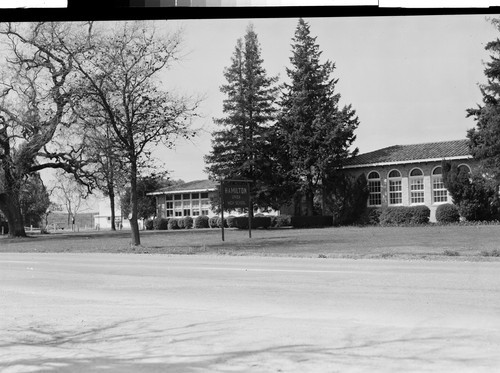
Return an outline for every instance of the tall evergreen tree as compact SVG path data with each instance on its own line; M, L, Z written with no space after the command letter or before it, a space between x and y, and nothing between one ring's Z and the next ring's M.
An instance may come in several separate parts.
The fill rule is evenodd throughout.
M487 84L480 85L480 89L483 97L483 105L473 108L467 110L467 116L471 116L477 121L477 126L469 130L467 134L472 155L481 162L485 169L485 174L487 174L500 183L500 39L497 39L486 44L485 49L490 52L491 61L487 62L484 72L487 79ZM497 30L500 31L500 19L493 19L492 23Z
M305 197L306 207L305 211L295 211L296 214L313 215L314 197L317 192L321 193L328 183L334 182L334 175L344 159L354 154L349 149L355 139L354 130L358 127L359 121L350 105L339 109L340 94L335 93L336 79L330 78L336 66L331 61L320 62L321 52L315 38L310 35L310 27L304 20L300 19L293 38L291 63L292 67L286 70L291 83L285 84L281 104L278 139L285 147L282 152L281 160L284 161L282 169L286 174L287 184L295 188L296 206L299 206L298 200Z
M271 198L269 194L269 181L272 176L272 168L273 164L270 139L272 126L276 113L275 103L277 91L275 84L278 77L268 77L263 65L260 46L257 36L251 23L247 29L244 40L238 39L234 53L231 60L231 64L224 72L227 83L220 88L227 98L223 101L223 110L225 117L213 120L221 128L213 133L212 150L205 158L207 165L207 171L211 179L228 178L248 179L253 181L253 200L259 206L268 206L272 204Z

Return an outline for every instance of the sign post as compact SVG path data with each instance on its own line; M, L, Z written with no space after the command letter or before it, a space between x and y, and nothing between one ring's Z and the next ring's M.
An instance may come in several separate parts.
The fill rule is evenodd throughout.
M221 229L222 241L224 242L225 239L224 234L224 191L223 193L224 185L224 180L221 180L219 195L220 202L221 216L222 223L221 225Z
M250 180L221 180L220 187L220 196L221 216L223 222L224 210L226 208L231 209L248 207L249 231L249 236L251 239L251 218L252 206L250 190ZM224 228L222 223L222 241L224 241Z

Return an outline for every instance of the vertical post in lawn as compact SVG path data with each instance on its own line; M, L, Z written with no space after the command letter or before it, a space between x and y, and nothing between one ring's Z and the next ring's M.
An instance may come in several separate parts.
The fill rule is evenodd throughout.
M221 233L223 243L225 241L224 232L224 196L223 183L223 179L221 179L220 184L219 198L220 200L221 220L222 221L221 228Z
M250 189L250 182L247 183L248 193L248 216L249 234L249 238L253 237L252 236L251 234L252 226L252 221L253 209L251 196Z

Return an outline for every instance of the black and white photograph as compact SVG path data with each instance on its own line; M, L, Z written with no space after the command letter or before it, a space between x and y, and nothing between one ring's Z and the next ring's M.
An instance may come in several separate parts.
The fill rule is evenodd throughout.
M72 2L30 0L21 5L6 1L0 12L0 373L49 372L157 372L180 373L223 372L290 373L377 372L457 372L488 373L500 370L500 8L446 1L442 7L424 8L414 2L320 1L302 6L296 1L224 0L126 0L100 10Z

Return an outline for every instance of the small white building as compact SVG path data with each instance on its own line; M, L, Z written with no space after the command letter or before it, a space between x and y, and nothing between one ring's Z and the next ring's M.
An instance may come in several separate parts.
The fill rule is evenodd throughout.
M111 209L109 200L103 200L98 203L99 209L98 207L99 213L96 215L94 215L95 229L105 229L103 230L111 229ZM115 206L115 226L117 230L126 229L130 229L130 223L127 217L122 216L121 208L117 208L118 203ZM143 229L143 221L139 219L139 229Z

